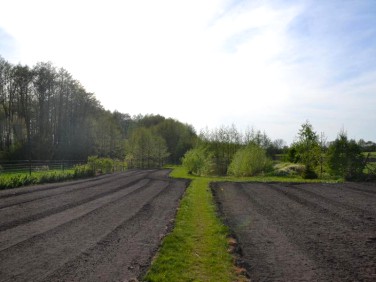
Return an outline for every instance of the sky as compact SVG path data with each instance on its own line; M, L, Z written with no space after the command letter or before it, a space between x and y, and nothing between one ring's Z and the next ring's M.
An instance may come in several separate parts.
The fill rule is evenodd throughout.
M273 139L282 138L289 144L294 140L302 124L308 120L318 134L322 132L332 141L343 128L350 138L376 141L376 0L370 0L259 0L248 1L220 0L137 0L0 0L0 56L12 63L32 66L39 62L50 62L69 71L89 92L93 92L104 108L131 114L159 114L193 125L197 132L207 127L211 129L234 124L240 131L249 128L264 131Z

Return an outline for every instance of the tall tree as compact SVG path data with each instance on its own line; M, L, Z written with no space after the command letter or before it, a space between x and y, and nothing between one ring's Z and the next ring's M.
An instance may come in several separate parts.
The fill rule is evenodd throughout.
M38 63L34 68L35 75L34 84L34 88L37 105L36 111L37 121L36 127L37 131L35 143L35 148L39 157L43 159L51 159L53 156L53 148L52 146L54 137L53 132L53 122L52 118L53 114L53 108L52 108L55 91L56 82L55 79L57 74L55 69L51 63Z
M343 130L339 134L336 140L329 145L328 152L328 164L331 171L334 175L342 177L346 179L353 179L360 178L363 174L363 170L365 166L365 162L360 145L353 140L348 140L347 135Z
M317 134L313 129L313 126L307 120L301 127L299 131L297 141L294 142L290 149L290 153L294 151L294 156L291 157L296 161L304 164L306 168L303 176L306 178L316 178L317 174L314 171L319 162L321 153L319 142L319 138Z
M33 80L34 74L32 70L27 66L16 65L14 68L13 74L14 86L16 90L17 100L17 114L21 120L23 120L20 126L21 130L24 128L26 129L27 147L27 152L28 158L30 161L32 157L31 138L32 109L32 101L31 84ZM26 145L23 139L22 132L20 138L21 145L19 146Z

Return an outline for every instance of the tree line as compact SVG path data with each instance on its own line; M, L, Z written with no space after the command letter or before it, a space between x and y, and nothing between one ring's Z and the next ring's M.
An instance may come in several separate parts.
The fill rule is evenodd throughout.
M372 150L374 142L361 140L357 142L348 138L346 132L342 130L334 141L328 142L324 134L315 132L312 125L307 120L301 127L294 142L288 147L283 140L279 139L272 141L265 133L251 129L240 133L235 127L222 127L211 131L207 130L201 133L195 147L186 153L182 160L189 173L197 175L224 175L247 176L261 175L278 176L300 176L307 179L324 178L364 179L366 166L368 165L369 155L364 154L365 150ZM374 166L369 166L367 177L375 176ZM279 162L272 162L278 158Z
M90 156L106 157L123 160L127 158L136 167L148 167L159 166L167 162L177 163L187 150L191 148L196 137L193 127L172 119L167 119L159 115L133 116L116 111L112 112L104 109L93 93L87 92L83 86L65 69L55 67L52 63L41 62L32 67L25 65L13 65L0 56L0 160L85 160Z
M306 178L322 177L329 174L352 178L360 176L368 159L363 153L367 151L376 151L376 144L370 141L358 140L349 140L343 131L334 142L328 142L323 134L318 135L308 121L303 124L294 143L289 146L281 139L271 140L265 132L252 129L241 132L233 125L210 130L206 129L197 134L192 126L160 115L139 115L131 117L128 113L112 112L104 109L93 93L88 92L67 70L55 67L52 63L41 62L32 67L25 65L13 65L0 56L0 161L9 160L87 160L89 156L125 160L128 166L142 168L160 167L167 163L177 164L181 162L194 174L236 175L243 176L270 172L279 174L300 172ZM284 161L294 164L277 170L272 168L272 160L281 159L281 155Z

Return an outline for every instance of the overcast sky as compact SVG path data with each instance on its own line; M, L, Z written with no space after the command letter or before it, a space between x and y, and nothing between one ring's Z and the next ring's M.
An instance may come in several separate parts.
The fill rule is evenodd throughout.
M88 91L93 92L105 108L131 114L159 114L191 124L199 131L206 126L210 128L234 124L240 129L251 127L265 131L272 139L281 138L290 143L296 135L302 123L309 119L317 133L324 132L331 141L343 127L351 138L376 141L376 0L298 0L263 1L159 0L97 0L0 0L0 53L8 62L32 65L38 62L51 61L55 66L66 68Z

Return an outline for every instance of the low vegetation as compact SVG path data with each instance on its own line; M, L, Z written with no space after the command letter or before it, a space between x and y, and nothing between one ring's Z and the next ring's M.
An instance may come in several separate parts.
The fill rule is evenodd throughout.
M9 173L11 174L3 173L0 176L0 189L7 189L14 188L22 186L37 184L45 183L56 182L73 179L80 177L80 174L77 174L73 168L72 170L58 171L60 170L49 171L33 172L30 174L26 172L22 173Z
M13 173L2 172L0 175L0 189L7 189L36 184L57 182L88 177L94 176L99 174L110 173L117 171L124 171L126 167L125 163L107 158L98 158L96 155L88 158L87 164L81 165L76 165L73 169L63 170L46 170L29 172L28 171Z
M234 156L228 168L228 174L233 175L238 177L245 176L252 176L257 175L261 173L270 171L272 167L272 162L267 156L265 150L259 146L253 143L250 143L245 147L238 150Z
M311 124L307 121L302 125L295 142L289 147L282 147L283 142L271 142L267 136L258 131L250 131L243 134L239 132L234 128L225 128L209 133L201 134L196 147L187 152L182 159L182 164L190 174L198 176L222 176L249 177L253 176L264 177L282 177L306 179L336 180L340 179L347 180L363 180L375 178L374 166L368 162L373 159L373 153L364 153L360 143L348 139L346 133L340 132L336 140L328 144L324 135L318 135L314 130Z

